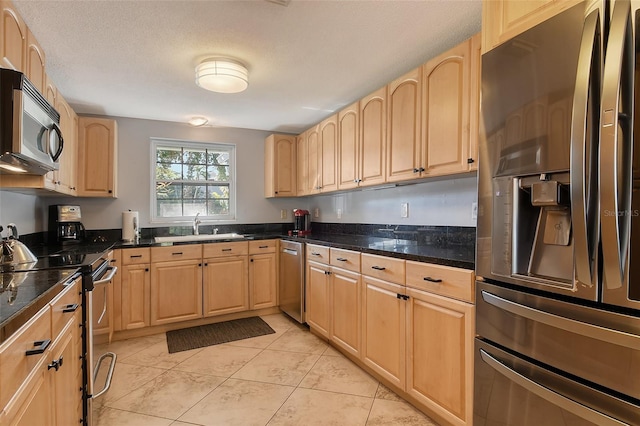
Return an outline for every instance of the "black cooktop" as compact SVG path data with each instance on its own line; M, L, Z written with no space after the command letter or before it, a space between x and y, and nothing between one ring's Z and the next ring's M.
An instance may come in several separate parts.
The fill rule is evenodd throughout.
M63 246L45 246L32 250L37 258L37 262L19 264L12 267L12 271L31 271L48 269L71 268L81 268L82 272L91 272L96 264L100 263L104 260L104 254L112 247L113 243L94 243L90 244L83 244Z

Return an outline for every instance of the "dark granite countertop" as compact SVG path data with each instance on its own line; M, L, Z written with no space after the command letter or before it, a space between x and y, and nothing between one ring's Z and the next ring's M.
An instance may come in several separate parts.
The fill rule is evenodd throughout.
M283 239L294 241L301 241L312 244L324 245L332 247L404 259L437 264L474 270L475 266L475 244L448 245L444 246L436 244L422 244L415 241L400 240L391 238L385 238L344 234L314 234L300 237L282 236Z
M269 233L271 234L246 234L245 239L223 240L202 240L185 242L163 243L157 243L152 239L142 239L131 242L122 241L115 243L114 248L159 247L189 244L197 244L236 241L257 240L280 238L293 241L297 241L334 247L409 260L425 262L473 270L475 266L475 244L469 244L443 245L434 243L430 244L419 243L415 241L401 240L397 239L345 234L316 234L300 237L291 236Z
M58 294L62 291L64 283L73 277L79 269L52 269L23 272L8 272L0 274L0 281L2 285L0 289L0 343L5 341L9 337L46 305Z

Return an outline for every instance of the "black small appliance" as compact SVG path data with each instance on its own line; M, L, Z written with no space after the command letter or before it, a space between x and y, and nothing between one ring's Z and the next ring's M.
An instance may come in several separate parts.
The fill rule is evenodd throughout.
M79 206L75 205L49 205L49 225L48 227L49 241L52 244L64 245L82 242L85 238L85 229L81 221L81 211Z

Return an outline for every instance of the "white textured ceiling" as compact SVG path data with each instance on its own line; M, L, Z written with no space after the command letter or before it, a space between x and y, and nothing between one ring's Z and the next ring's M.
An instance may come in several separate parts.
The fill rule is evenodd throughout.
M305 129L479 31L481 23L481 0L351 1L292 0L287 7L262 0L206 1L100 1L94 0L56 1L12 0L46 53L47 71L59 90L78 113L95 114L183 122L194 116L206 116L212 125L296 133ZM236 58L249 66L249 89L239 94L217 94L197 87L194 82L194 68L203 58L220 55Z

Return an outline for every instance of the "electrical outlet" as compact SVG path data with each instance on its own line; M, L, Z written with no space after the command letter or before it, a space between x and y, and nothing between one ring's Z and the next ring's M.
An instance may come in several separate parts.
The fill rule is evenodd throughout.
M320 217L320 213L319 208L315 208L314 211L314 218L318 218Z
M281 209L280 214L280 218L283 219L287 219L287 210L285 209Z
M471 216L472 220L477 220L478 208L478 204L477 202L473 202L472 204L471 211Z
M342 215L342 209L337 209L336 213L337 215L337 219L341 219Z
M409 214L409 210L408 203L402 203L401 206L401 218L408 218Z

